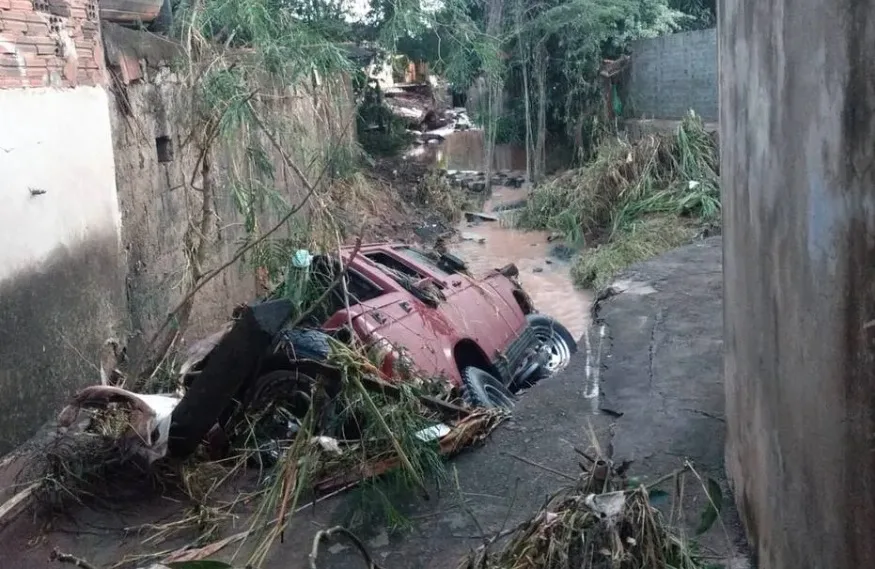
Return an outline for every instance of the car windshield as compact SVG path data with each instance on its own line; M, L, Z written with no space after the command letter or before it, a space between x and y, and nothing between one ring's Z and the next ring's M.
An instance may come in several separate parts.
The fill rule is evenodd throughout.
M450 273L439 267L435 261L425 253L416 249L409 247L400 247L396 249L396 251L417 263L426 266L435 273L443 277L451 277Z

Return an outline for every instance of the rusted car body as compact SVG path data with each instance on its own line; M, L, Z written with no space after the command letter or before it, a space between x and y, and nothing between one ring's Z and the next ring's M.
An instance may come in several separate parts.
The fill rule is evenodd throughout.
M506 386L511 383L523 360L537 342L526 318L534 309L530 299L513 277L513 267L494 271L479 280L408 245L382 243L363 246L352 258L353 248L343 250L350 294L357 296L350 307L342 306L321 327L329 332L351 323L355 334L367 344L385 343L403 347L416 368L427 374L445 376L456 385L461 385L461 371L471 365L484 368L500 378ZM437 302L428 303L410 292L410 285L436 290ZM389 352L384 367L395 364Z

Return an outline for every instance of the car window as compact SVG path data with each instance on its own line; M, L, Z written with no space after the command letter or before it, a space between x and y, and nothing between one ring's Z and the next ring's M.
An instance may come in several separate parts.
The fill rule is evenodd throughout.
M366 257L378 264L391 270L391 272L398 273L407 277L417 280L421 279L425 276L406 264L383 252L366 253Z
M363 303L376 298L384 293L381 289L364 276L352 269L347 269L346 277L348 297L344 297L342 285L337 278L337 271L341 270L340 264L325 256L317 256L311 266L311 273L315 286L311 294L317 299L329 286L333 289L323 300L321 305L313 311L315 316L319 323L329 318L339 310L345 308L347 302L351 305Z
M429 270L443 277L450 277L450 274L436 264L434 260L425 253L414 248L410 247L403 247L396 249L397 252L420 264L428 266Z

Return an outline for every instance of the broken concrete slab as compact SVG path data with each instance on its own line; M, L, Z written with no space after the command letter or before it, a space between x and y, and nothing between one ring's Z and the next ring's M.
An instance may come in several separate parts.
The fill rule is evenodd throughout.
M594 328L589 337L608 337L594 358L605 365L601 373L604 406L622 414L614 420L613 454L617 460L634 460L637 472L665 472L676 468L681 460L690 459L701 474L715 477L724 489L724 496L729 494L723 467L725 424L724 419L722 293L722 243L718 236L687 246L632 267L622 274L594 308ZM719 550L729 558L745 558L747 547L736 512L727 497L722 518L731 538L728 544L725 536L711 535L701 543Z

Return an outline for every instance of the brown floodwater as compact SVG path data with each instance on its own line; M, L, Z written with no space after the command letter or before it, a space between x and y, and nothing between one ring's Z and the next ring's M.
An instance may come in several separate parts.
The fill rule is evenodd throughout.
M509 221L503 220L498 222L482 222L475 224L462 222L458 228L460 235L472 234L484 239L482 243L477 241L460 239L451 246L451 251L466 260L474 274L479 275L512 262L518 266L522 285L532 298L539 311L557 319L579 340L586 331L590 322L591 294L574 287L570 274L570 263L550 257L549 233L542 231L524 231L510 226ZM495 205L517 200L525 196L526 189L500 187L493 190L493 194L484 206L484 211L490 212Z
M581 339L589 327L591 296L588 292L577 289L571 282L570 263L550 256L549 233L544 231L525 231L513 227L511 214L501 214L501 221L485 221L477 223L461 222L458 227L459 236L450 246L451 251L466 260L475 276L513 262L519 267L521 284L530 295L539 311L558 319L577 339ZM448 133L440 144L427 144L415 150L414 158L448 170L466 170L481 171L485 169L486 155L483 142L483 131L478 129ZM493 170L512 170L524 175L526 167L525 148L516 145L505 144L496 146L493 159ZM483 207L483 212L492 212L494 207L525 198L528 191L528 183L521 188L493 187L492 194ZM461 237L467 233L482 239L466 240Z
M483 131L478 129L463 131L456 131L446 137L445 141L439 144L425 144L418 153L419 159L427 161L447 170L470 170L479 171L485 169L486 155L483 138ZM524 172L526 168L526 158L525 149L521 146L510 144L500 144L495 147L493 159L493 171L504 170L515 170Z

